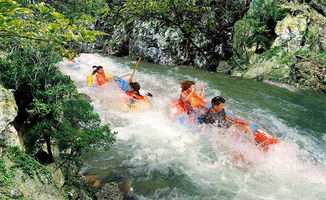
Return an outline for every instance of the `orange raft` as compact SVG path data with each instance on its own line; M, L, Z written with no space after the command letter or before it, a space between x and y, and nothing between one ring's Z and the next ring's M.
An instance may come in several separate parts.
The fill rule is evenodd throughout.
M253 133L256 144L260 150L267 152L268 151L270 146L275 144L279 143L279 140L276 138L269 136L268 135L265 131L261 129L257 126L252 124L250 124L238 118L232 114L228 112L226 112L227 115L234 120L238 122L235 123L249 126Z
M270 146L279 143L279 139L269 136L265 131L261 129L257 126L253 124L250 124L243 120L239 119L234 115L229 112L225 113L231 118L236 121L236 124L249 126L253 133L255 142L259 149L265 152L267 152L268 151ZM198 131L198 126L197 128L195 124L200 124L203 122L199 119L195 122L189 123L186 119L185 121L187 110L187 109L184 103L181 99L177 100L172 102L170 106L171 108L171 113L172 117L176 119L178 122L184 125L197 131ZM211 105L207 103L207 107L211 107Z

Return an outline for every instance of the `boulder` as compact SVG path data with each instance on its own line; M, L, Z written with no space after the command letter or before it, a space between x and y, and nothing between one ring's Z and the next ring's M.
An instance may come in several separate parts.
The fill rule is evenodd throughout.
M250 79L260 77L258 76L263 76L268 74L272 71L273 67L273 66L277 65L277 62L276 57L274 57L268 60L264 60L261 62L256 63L251 66L248 71L243 74L243 77L246 78Z
M231 69L232 69L232 66L228 63L226 61L222 61L222 63L221 61L216 69L216 72L220 74L228 75L229 74Z
M2 147L14 146L18 146L22 149L26 149L24 147L22 138L21 138L16 130L12 124L10 123L14 121L14 120L17 115L17 109L18 109L16 104L14 95L11 90L9 90L5 89L1 84L0 86L0 153L2 150L1 146Z
M122 194L121 194L117 184L115 183L107 183L102 187L101 191L96 194L97 199L100 200L123 200L123 198Z
M52 178L55 185L59 188L60 188L64 185L65 181L65 179L63 173L61 169L57 169L56 165L57 164L53 163L46 166L46 167L52 175Z
M275 33L278 35L271 47L280 46L285 50L289 52L294 52L299 50L303 48L315 51L322 51L326 49L326 35L325 31L326 27L326 18L315 10L311 8L308 4L299 4L297 3L293 4L285 4L282 6L290 11L290 13L284 19L278 22L275 28Z
M321 65L320 63L309 61L303 61L295 64L292 68L290 74L291 78L301 86L311 88L318 91L326 93L326 66Z
M0 133L7 127L9 123L13 121L17 115L17 107L14 96L11 90L9 90L5 89L1 84L0 86Z

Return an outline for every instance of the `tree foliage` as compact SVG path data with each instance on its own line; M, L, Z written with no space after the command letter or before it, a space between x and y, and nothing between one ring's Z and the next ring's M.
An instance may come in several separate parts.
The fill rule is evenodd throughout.
M41 3L30 5L29 8L21 7L21 5L15 1L11 0L0 0L0 37L5 38L3 37L17 38L36 41L32 44L36 47L44 45L45 43L53 45L63 53L66 53L66 46L71 42L94 42L97 36L105 34L98 31L91 31L84 27L71 24L71 20L67 19L61 13L54 11L56 10Z
M99 116L93 113L93 107L87 102L81 98L70 78L62 74L54 64L62 60L62 53L67 51L67 45L71 42L82 42L86 41L91 42L95 40L97 36L103 33L88 30L84 27L80 27L71 23L71 21L53 9L42 4L38 4L27 6L30 8L22 8L17 2L10 0L0 0L0 52L2 55L0 62L0 83L7 88L15 90L14 94L18 108L18 115L15 120L15 124L19 124L19 128L23 129L28 143L26 147L32 151L40 145L45 145L51 162L53 158L52 150L54 145L58 145L63 155L76 158L82 152L99 145L109 147L115 139L106 124L102 125Z
M95 21L107 15L108 13L108 5L105 0L33 0L33 2L41 3L44 2L45 4L50 6L54 8L59 12L65 15L66 18L69 19L72 23L82 25L89 25L94 24ZM21 3L26 6L32 3L31 0L15 0L20 3Z
M118 3L111 4L110 8L112 12L110 12L111 16L117 24L124 23L129 25L136 20L144 21L153 20L158 20L164 26L177 28L182 33L184 37L205 61L208 65L213 64L214 66L219 59L225 59L231 55L232 51L228 42L230 39L230 33L235 22L243 17L245 13L249 8L250 0L237 0L233 1L215 0L159 0L142 0L138 1L130 0L124 0ZM226 53L222 55L213 50L219 45L223 46ZM195 39L201 36L204 40L199 41ZM209 70L211 66L206 66Z
M274 30L278 21L282 20L285 16L286 10L281 7L281 0L255 0L252 4L250 9L244 18L238 22L235 26L236 35L234 39L234 44L237 46L236 49L242 49L246 47L252 48L255 44L255 53L261 53L269 49L272 42L277 36Z

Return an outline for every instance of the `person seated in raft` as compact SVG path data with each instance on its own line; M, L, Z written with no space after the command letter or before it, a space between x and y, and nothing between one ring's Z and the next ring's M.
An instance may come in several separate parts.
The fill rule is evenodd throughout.
M243 132L252 132L249 126L246 126L242 124L238 123L238 121L234 120L228 115L226 113L224 109L224 107L225 99L219 96L215 96L217 97L212 98L211 102L212 106L208 111L203 117L198 120L200 120L205 124L213 124L221 128L230 128L232 124L235 124L238 129Z
M211 102L212 106L205 115L201 119L204 124L216 124L217 127L230 128L233 122L231 118L229 118L224 109L224 107L225 99L221 97L217 96L211 100Z
M100 86L111 80L116 79L122 78L130 75L130 73L122 75L118 77L116 77L112 74L106 74L102 66L92 66L93 70L94 69L91 75L89 75L87 79L88 79L87 84L89 86L93 84L93 78L94 74L96 78L95 80L95 84Z
M188 81L185 81L181 82L181 93L180 98L183 103L186 110L187 114L194 114L199 115L207 112L206 102L203 99L203 97L205 89L203 85L202 85L201 89L201 93L198 95L195 91L195 83L192 81L186 80Z
M131 97L129 103L132 104L136 102L138 100L145 100L145 97L141 95L139 91L140 91L140 87L139 83L135 82L133 82L129 84L131 89L130 90L129 92L126 92L127 95Z
M93 70L94 69L92 74L94 77L94 74L96 78L95 81L96 79L96 84L100 86L104 84L108 81L108 78L107 78L103 68L102 66L93 66Z

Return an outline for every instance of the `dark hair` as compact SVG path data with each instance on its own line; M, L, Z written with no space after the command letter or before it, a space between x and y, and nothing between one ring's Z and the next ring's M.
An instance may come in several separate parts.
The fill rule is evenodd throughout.
M139 90L140 90L140 86L139 83L135 82L131 82L133 83L130 83L130 87L135 91L137 95L140 95Z
M93 70L92 75L94 75L97 71L97 66L92 66Z
M93 70L94 69L92 73L92 75L93 75L101 69L103 69L103 67L101 66L92 66Z
M219 96L215 96L217 97L212 98L211 102L212 106L216 105L220 105L221 103L225 103L225 99Z
M187 80L185 81L183 81L179 84L181 84L181 87L182 91L186 91L187 90L193 85L195 85L195 82Z

